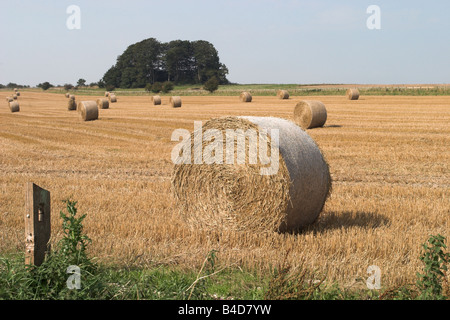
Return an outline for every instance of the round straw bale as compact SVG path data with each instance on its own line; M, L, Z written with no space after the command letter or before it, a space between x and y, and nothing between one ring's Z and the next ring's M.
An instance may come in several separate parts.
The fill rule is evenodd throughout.
M15 100L11 97L6 97L6 101L9 102L11 102Z
M327 119L327 112L324 104L319 101L314 101L304 100L297 103L294 110L294 120L301 128L305 129L309 129L318 127L322 127L325 123Z
M9 102L9 107L11 112L18 112L20 111L20 107L18 102L16 101L11 101L13 102Z
M182 106L182 102L180 97L178 96L174 96L170 97L169 101L170 105L174 108L177 108Z
M154 106L155 105L161 105L161 97L159 96L153 96L152 95L151 100Z
M13 100L17 100L18 98L16 94L15 94L12 96Z
M240 95L240 101L245 102L251 102L252 100L252 95L248 92L242 92Z
M94 101L82 101L77 104L77 108L79 111L82 120L87 121L94 120L98 119L98 110L97 103Z
M70 97L70 94L69 93L65 93L65 97L68 98Z
M20 96L20 92L17 91L16 94L18 98Z
M106 97L110 96L109 95L109 92L106 91L104 95Z
M73 99L69 99L67 100L68 102L68 110L70 111L75 110L77 109L77 105L75 100Z
M74 100L75 100L75 95L69 95L69 99Z
M108 98L109 96L109 101L110 103L114 103L117 102L117 99L114 93L109 93Z
M358 100L360 95L359 90L355 88L351 88L347 90L346 94L348 99L351 100Z
M109 103L108 99L100 98L102 99L97 99L97 105L99 109L108 109L109 107Z
M288 91L284 90L278 90L277 95L280 99L289 99L289 95Z
M173 195L185 221L193 228L203 228L221 230L242 230L255 232L270 231L294 231L314 222L321 212L331 188L331 179L328 165L314 140L303 130L292 122L281 118L265 117L226 117L207 121L201 129L197 128L181 145L181 150L191 150L191 155L184 158L179 154L180 159L190 159L190 162L183 161L175 162L171 181ZM205 163L205 150L211 146L211 139L205 139L208 128L222 134L222 142L214 154L223 147L223 162ZM250 163L251 156L259 152L250 147L249 129L259 135L259 146L266 146L269 153L262 151L271 158L270 162L255 161ZM239 163L237 153L239 141L246 141L245 148L245 163ZM270 174L263 174L261 169L268 169L272 166L275 170ZM226 147L226 141L235 146L233 151ZM195 163L199 153L203 156L203 161ZM228 133L230 129L235 135L229 140ZM278 138L274 139L276 132Z

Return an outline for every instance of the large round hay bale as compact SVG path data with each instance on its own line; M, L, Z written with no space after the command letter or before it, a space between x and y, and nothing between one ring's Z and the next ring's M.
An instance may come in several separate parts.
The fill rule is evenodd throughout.
M70 97L70 94L69 93L65 93L65 97L68 98Z
M360 95L359 90L355 88L349 88L346 93L348 99L351 100L358 100Z
M301 128L305 129L309 129L318 127L322 127L325 123L327 119L327 112L325 106L322 102L318 101L303 100L297 103L294 110L294 120Z
M75 100L75 95L69 95L69 99L74 100Z
M9 107L11 112L18 112L20 111L20 107L18 102L16 101L11 101L13 102L9 102Z
M239 97L241 102L251 102L252 100L252 95L248 92L242 92Z
M82 120L85 121L95 120L98 119L98 110L97 103L94 101L82 101L77 104L77 108L79 111Z
M152 95L151 100L153 104L154 105L161 105L161 98L158 94L157 96L153 96Z
M17 91L16 94L17 98L18 97L20 96L20 92Z
M69 111L75 110L77 109L77 105L75 99L70 99L66 100L68 101L67 107Z
M289 95L288 91L284 90L278 90L277 94L278 98L283 99L289 99Z
M110 96L109 95L109 92L106 91L104 95L106 97Z
M169 101L170 105L174 108L177 108L182 106L182 102L180 97L178 96L174 96L170 97Z
M172 178L172 191L177 205L186 221L191 227L224 230L243 230L247 232L274 231L292 231L297 230L314 222L321 212L331 188L331 179L328 165L314 140L303 130L292 122L281 118L265 117L226 117L207 121L202 128L195 130L181 145L192 152L185 158L179 153L174 153L178 160L188 159L189 163L175 160ZM223 146L222 161L211 163L206 155L211 154L211 138L205 139L208 128L215 130L215 134L221 133L222 143L214 151L214 156ZM239 152L239 141L253 141L248 135L252 132L260 136L258 145L268 147L263 152L271 158L270 163L259 158L256 162L249 161L261 151L247 146L256 144L247 143L244 149ZM238 163L238 155L245 153L245 162ZM226 147L227 141L234 146L233 151ZM194 162L199 159L198 154L204 155L199 164ZM228 134L231 130L235 134L230 140Z
M117 102L117 98L114 93L109 93L108 98L109 98L109 102L111 103L115 103Z
M100 98L99 100L98 98L96 102L99 109L108 109L109 107L109 103L108 99Z

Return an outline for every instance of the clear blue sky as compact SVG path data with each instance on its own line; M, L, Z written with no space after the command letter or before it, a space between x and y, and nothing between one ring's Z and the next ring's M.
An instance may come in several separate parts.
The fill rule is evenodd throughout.
M411 1L399 0L315 0L169 0L161 1L127 0L51 0L0 0L0 83L14 82L33 86L46 80L54 84L75 83L81 77L89 83L98 81L121 53L131 44L152 37L164 42L178 39L210 41L217 49L221 60L229 69L229 81L240 83L345 83L378 84L450 83L450 0ZM66 10L69 5L78 5L81 10L81 30L69 30L66 26L67 15ZM381 10L381 30L369 30L365 24L370 15L365 10L371 5L378 5Z

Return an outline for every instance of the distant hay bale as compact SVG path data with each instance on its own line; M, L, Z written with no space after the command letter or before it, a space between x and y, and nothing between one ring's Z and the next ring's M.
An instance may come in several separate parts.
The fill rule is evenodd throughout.
M13 101L15 100L11 97L6 97L6 100L8 103Z
M16 101L11 101L13 102L9 102L9 105L10 111L14 113L14 112L18 112L20 111L20 107L18 102Z
M75 100L75 95L69 95L69 99L74 100Z
M114 93L109 93L108 98L109 98L109 102L111 103L115 103L117 102L117 98Z
M69 99L67 100L68 102L68 107L67 107L69 111L75 110L77 109L77 105L75 99Z
M15 94L12 96L13 100L17 100L18 98L16 94Z
M67 92L65 95L66 98L69 98L70 96L69 92L68 94Z
M97 104L97 105L99 109L108 109L109 107L109 103L108 99L101 98L96 100Z
M327 119L327 112L324 104L319 101L314 101L304 100L297 103L294 110L294 120L301 128L305 129L309 129L318 127L322 127L325 123Z
M289 95L288 91L284 90L278 90L277 94L278 98L283 99L289 99Z
M161 105L161 97L159 96L153 96L152 95L151 100L154 106L155 105Z
M241 102L251 102L252 100L252 95L248 92L242 92L239 97Z
M16 94L17 98L18 97L20 96L20 92L17 91Z
M94 120L98 119L98 113L99 115L97 103L94 101L82 101L77 104L77 108L83 121L87 121Z
M182 102L180 97L178 96L174 96L170 97L169 101L170 105L174 108L177 108L182 106Z
M359 90L355 88L349 88L346 92L347 98L350 100L358 100L360 95Z
M201 129L203 136L196 130L181 145L192 152L186 157L191 163L179 162L174 165L171 182L174 199L185 221L193 228L200 228L222 230L233 230L249 232L279 231L283 232L297 230L314 222L322 210L331 188L331 179L328 165L314 140L303 130L292 122L281 118L265 117L226 117L207 121ZM250 143L245 144L245 163L237 164L237 147L227 151L225 140L230 141L230 145L234 145L237 141L251 141L247 133L253 129L259 136L259 145L267 146L265 154L272 158L271 163L278 161L277 171L264 175L261 170L270 168L272 164L259 161L250 163L251 155L256 156L258 150L249 148ZM194 155L200 153L205 160L205 149L211 154L215 153L224 147L222 162L209 164L203 162L195 163ZM211 129L222 134L222 143L218 149L210 150L211 139L205 139L205 131ZM228 139L227 131L234 132L233 139ZM273 130L279 135L274 141ZM261 136L262 131L269 133ZM227 161L231 156L232 162Z
M109 92L106 91L104 95L106 97L110 96L109 95Z
M17 92L18 90L18 88L14 88L14 91Z

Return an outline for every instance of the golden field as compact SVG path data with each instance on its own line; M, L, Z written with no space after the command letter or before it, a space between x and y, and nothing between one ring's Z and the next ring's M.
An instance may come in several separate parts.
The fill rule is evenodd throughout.
M93 240L89 253L104 262L138 266L172 265L198 269L211 249L217 250L220 264L251 268L263 272L282 261L289 251L288 259L294 266L302 263L326 276L329 283L336 281L346 286L366 282L368 266L375 265L381 269L381 285L388 287L414 281L422 266L420 259L421 245L432 234L441 234L450 239L450 96L362 96L358 101L349 101L343 96L292 97L288 100L254 95L252 103L241 103L238 97L198 96L182 96L182 108L171 108L168 104L169 97L162 97L162 106L152 106L149 96L118 96L118 102L99 112L99 121L81 122L77 111L67 111L67 99L61 94L21 91L19 113L10 113L5 98L10 92L0 92L0 253L15 252L24 248L25 183L31 181L51 192L53 242L61 236L59 212L65 208L64 199L78 200L78 213L86 213L85 232ZM292 120L295 102L317 98L327 106L328 118L325 127L307 130L323 152L329 164L333 181L333 190L317 222L298 234L231 232L216 234L188 228L174 207L170 183L173 166L170 154L175 142L170 141L173 130L183 128L192 131L194 121L229 115L275 116ZM95 100L100 97L76 95L76 101Z

